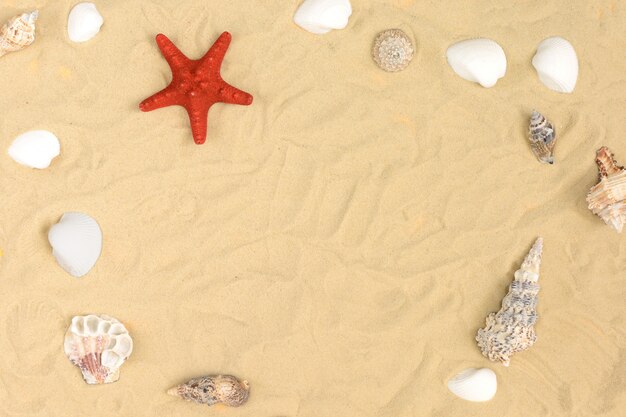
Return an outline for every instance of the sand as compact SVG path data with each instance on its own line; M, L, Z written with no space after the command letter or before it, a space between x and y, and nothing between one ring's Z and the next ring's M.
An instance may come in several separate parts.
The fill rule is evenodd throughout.
M524 416L624 416L626 405L626 241L586 209L585 193L596 182L595 149L607 144L625 164L626 8L618 0L518 2L470 1L353 1L354 13L347 29L319 37L300 30L291 20L299 1L237 0L222 1L136 0L96 2L106 21L98 37L85 44L71 44L64 29L73 0L3 0L0 20L36 6L41 10L36 43L26 50L0 58L0 149L6 149L16 135L35 128L53 131L62 141L62 154L44 172L19 166L4 153L0 160L0 249L0 416L59 417L90 416L142 417L197 416L285 417ZM194 146L185 111L174 107L141 114L138 103L170 82L170 73L153 40L158 32L166 33L189 57L199 58L224 29L234 34L223 68L224 79L255 96L252 106L217 105L210 111L208 143ZM545 239L536 345L513 358L509 369L487 361L478 350L473 337L489 312L497 310L515 270L538 235ZM127 324L136 345L116 384L88 387L62 352L63 335L73 315L107 313ZM46 232L66 211L82 211L96 218L104 233L103 254L93 270L81 280L71 277L54 262ZM445 62L445 50L452 42L479 36L496 39L508 54L508 74L489 90L458 78ZM251 400L240 410L197 406L166 395L167 389L194 376L227 372L251 381ZM580 77L573 95L558 94L541 85L530 62L539 41L556 34L569 39L579 53ZM377 68L370 57L371 43L379 30L401 27L416 41L416 58L404 73L387 74ZM467 367L490 367L498 374L499 390L493 401L474 405L448 393L446 380ZM544 112L555 124L559 136L554 167L537 163L526 141L527 119L534 108Z

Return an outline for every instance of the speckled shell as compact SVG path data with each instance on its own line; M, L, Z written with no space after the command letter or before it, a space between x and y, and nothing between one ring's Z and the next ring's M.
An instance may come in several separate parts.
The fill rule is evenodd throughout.
M34 11L31 13L26 13L13 17L0 28L0 57L10 52L18 51L32 44L35 40L35 22L38 17L38 11Z
M532 151L540 162L550 164L554 164L554 158L553 154L556 141L556 133L552 124L540 113L536 111L533 111L530 121L529 130L529 139Z
M606 147L602 147L597 152L596 161L599 171L599 182L591 188L586 199L590 210L604 220L604 222L619 233L621 233L626 222L626 171L624 167L618 165L613 156L613 153Z
M536 307L538 299L537 295L539 290L538 280L543 246L543 240L538 238L525 259L520 269L516 271L514 281L510 284L509 291L502 301L502 308L496 313L491 313L486 319L486 325L483 329L479 329L476 338L479 347L483 355L492 361L499 361L505 366L509 366L512 354L525 350L532 346L536 340L534 325L537 319Z
M188 401L194 402L198 404L206 404L209 406L220 403L224 404L231 407L237 407L243 405L248 399L250 386L247 381L239 381L236 377L228 375L213 375L192 379L167 391L169 395L176 396Z
M389 29L378 34L374 42L372 53L373 58L377 65L382 69L389 72L397 72L406 68L413 58L414 50L413 45L409 37L401 29Z

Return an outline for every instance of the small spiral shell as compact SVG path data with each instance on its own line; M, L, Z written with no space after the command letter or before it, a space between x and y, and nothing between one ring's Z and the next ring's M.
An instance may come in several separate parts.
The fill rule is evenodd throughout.
M553 153L556 142L556 133L552 124L540 113L536 111L533 111L530 121L529 130L529 139L532 151L540 162L550 164L554 164L554 157Z
M187 401L194 402L198 404L206 404L209 406L220 403L224 404L231 407L237 407L243 405L248 399L250 386L247 381L239 381L236 377L229 375L211 375L190 380L185 383L169 389L167 393L170 395L179 397Z
M38 17L38 11L36 10L30 13L26 13L13 17L0 28L0 57L10 52L14 52L23 49L32 44L35 40L35 22Z
M397 72L406 68L413 58L414 50L411 40L401 29L390 29L379 33L375 39L372 54L374 60L381 69L390 72Z

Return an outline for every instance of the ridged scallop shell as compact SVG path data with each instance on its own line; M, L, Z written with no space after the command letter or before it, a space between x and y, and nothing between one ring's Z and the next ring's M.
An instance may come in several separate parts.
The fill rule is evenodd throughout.
M621 233L626 222L626 169L618 165L614 158L613 153L606 147L602 147L597 152L596 161L599 171L599 182L590 189L586 199L589 209L603 220L608 225L619 233Z
M329 32L334 29L341 29L345 28L352 13L352 8L349 0L304 0L297 10L293 18L295 23L302 28L314 34L324 34Z
M14 52L23 49L32 44L35 40L35 23L38 17L38 11L36 10L30 13L26 13L13 17L0 28L0 57L10 52Z
M497 378L495 372L487 368L476 369L472 368L463 371L448 381L448 387L450 391L462 399L475 402L482 402L491 400L495 396L497 389Z
M540 113L536 111L533 111L530 121L529 130L529 139L531 144L531 148L536 157L541 163L554 164L554 158L553 153L556 142L556 133L552 124Z
M390 29L379 33L375 39L372 51L373 58L377 65L382 69L389 72L397 72L406 68L413 58L414 50L411 40L401 29Z
M119 379L119 369L133 351L133 341L124 325L114 318L106 315L73 316L71 324L66 333L64 344L64 352L73 364L81 369L85 382L89 384L99 384L115 382Z
M476 339L483 355L492 361L499 361L505 366L509 366L511 357L514 353L525 350L532 346L536 340L534 325L537 319L536 307L538 299L537 295L539 290L538 280L543 246L543 240L538 238L518 270L514 274L514 280L510 285L508 294L503 299L501 309L496 313L490 313L486 319L486 326L478 331Z
M535 55L532 60L532 63L535 68L542 83L552 90L563 93L572 93L575 87L577 81L579 68L576 52L570 42L560 37L552 37L544 40L539 44Z
M19 164L38 169L44 169L50 166L52 160L60 154L60 144L58 139L53 133L43 130L38 130L34 131L29 131L22 134L15 138L8 150L8 154Z
M83 213L69 212L63 215L58 223L52 226L48 234L49 242L53 249L53 255L61 267L74 277L81 277L88 273L93 267L97 261L100 255L102 247L102 232L97 222L91 217Z
M194 402L198 404L206 404L209 406L220 403L224 404L231 407L237 407L243 405L248 399L250 386L247 381L240 381L236 377L229 375L212 375L189 380L185 383L172 388L167 391L169 395L177 396L187 401Z
M447 59L449 64L458 75L467 80L479 83L483 87L488 88L493 87L499 79L503 77L506 73L507 63L506 56L501 46L496 42L492 40L483 38L471 39L455 43L449 47L446 53Z

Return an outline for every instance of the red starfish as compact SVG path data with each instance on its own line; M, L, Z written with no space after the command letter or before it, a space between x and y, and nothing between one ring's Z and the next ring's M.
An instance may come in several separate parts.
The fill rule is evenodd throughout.
M140 105L140 109L145 112L168 106L177 105L184 107L188 112L194 140L196 144L202 144L206 141L208 111L212 105L218 102L245 105L250 105L254 99L251 95L230 85L223 80L220 73L221 65L232 38L229 32L223 32L201 60L192 60L188 58L163 34L157 35L156 41L172 72L172 81L166 88L143 101Z

